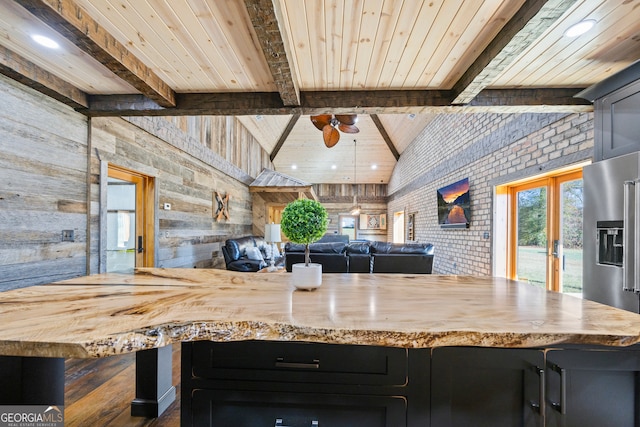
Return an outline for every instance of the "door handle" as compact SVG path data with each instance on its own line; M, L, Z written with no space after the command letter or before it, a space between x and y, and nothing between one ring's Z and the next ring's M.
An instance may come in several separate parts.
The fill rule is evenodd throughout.
M137 251L139 253L143 253L144 250L143 245L143 236L138 236Z
M633 186L637 187L635 181L624 181L623 216L623 241L622 286L624 291L634 291L634 266L632 243L632 230L636 227L632 222L631 213L635 206L635 201L631 201L633 193L631 187Z
M640 267L638 264L637 255L640 250L640 212L638 212L638 203L640 203L640 179L635 180L635 198L633 207L634 219L634 240L633 269L634 270L633 277L634 281L633 288L634 292L640 293Z
M560 376L560 381L559 402L551 402L551 406L562 415L566 415L567 388L567 381L566 370L555 364L551 366L551 370L558 373Z
M282 357L278 357L275 363L275 367L283 368L302 369L320 369L320 359L314 359L310 362L288 362Z
M274 427L288 427L283 424L283 419L279 418L278 417L275 421ZM317 420L312 420L311 423L311 427L319 427L319 421Z
M530 401L530 407L539 414L541 415L541 420L544 420L546 397L546 391L545 370L537 366L532 366L531 368L538 377L538 402Z

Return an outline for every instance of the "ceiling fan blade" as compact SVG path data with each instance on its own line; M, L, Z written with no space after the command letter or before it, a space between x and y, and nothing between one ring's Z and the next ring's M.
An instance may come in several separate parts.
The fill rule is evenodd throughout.
M340 136L338 130L329 124L323 127L323 137L326 147L330 148L336 145L339 140Z
M354 125L346 125L342 123L341 122L338 126L339 130L345 133L347 133L354 134L359 132L359 129Z
M323 130L323 128L327 125L331 123L332 115L318 115L316 116L310 116L311 121L318 130Z
M353 114L349 115L335 115L336 119L343 124L348 125L354 125L357 121L357 114Z

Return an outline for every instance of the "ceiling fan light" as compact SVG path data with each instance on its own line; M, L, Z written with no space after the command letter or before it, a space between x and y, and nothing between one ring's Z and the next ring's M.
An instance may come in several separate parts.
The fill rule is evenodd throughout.
M572 26L565 31L564 35L568 37L576 37L585 33L594 27L596 20L583 20Z

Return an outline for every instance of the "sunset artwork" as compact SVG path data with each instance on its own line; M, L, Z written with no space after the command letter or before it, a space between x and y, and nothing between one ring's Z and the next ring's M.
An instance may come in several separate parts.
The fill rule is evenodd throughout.
M444 227L451 226L467 226L470 221L470 216L471 210L469 192L469 180L466 178L437 190L438 220L439 224Z

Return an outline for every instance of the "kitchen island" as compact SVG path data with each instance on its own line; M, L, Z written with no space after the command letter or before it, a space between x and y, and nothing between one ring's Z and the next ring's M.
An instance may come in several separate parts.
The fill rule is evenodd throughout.
M165 349L172 343L202 341L199 346L222 342L251 347L236 349L256 355L265 348L251 346L303 343L315 346L321 354L346 346L355 351L344 356L368 358L357 352L377 351L392 378L393 360L401 360L402 380L367 385L369 371L359 373L358 383L348 384L349 372L342 372L331 381L319 381L313 394L299 384L309 384L304 372L321 372L325 380L333 374L316 367L318 358L291 361L280 355L277 370L244 365L225 366L228 360L205 360L223 365L210 367L211 374L194 375L195 369L184 370L202 354L223 354L233 347L209 348L187 346L183 356L183 406L191 412L182 420L189 423L195 407L185 401L185 380L195 388L214 387L206 395L208 408L222 396L237 396L233 413L242 412L250 400L262 396L273 386L286 400L292 397L340 394L351 396L356 407L369 407L393 391L402 396L399 383L409 386L410 398L403 398L407 425L423 425L431 416L422 408L446 398L433 393L433 383L443 373L434 367L447 361L473 371L468 359L489 361L520 350L527 353L522 359L536 358L518 377L535 377L536 399L527 399L527 406L540 416L525 416L536 423L545 416L545 393L557 363L549 363L549 348L563 357L573 351L597 350L597 356L630 358L625 366L634 372L640 338L640 315L500 278L426 275L378 274L325 274L322 287L312 292L294 290L288 274L253 274L214 270L174 269L140 269L133 275L97 275L0 293L0 355L52 359L102 357L143 350ZM384 414L403 412L396 401L384 402ZM567 382L567 368L557 368L557 382ZM256 382L244 377L246 369L265 377ZM455 370L441 380L455 385ZM234 385L241 384L245 394L230 393ZM280 369L290 369L288 380L282 380ZM497 364L505 367L514 359L510 356ZM425 389L425 380L432 385L431 391ZM476 353L497 350L501 353L484 354ZM411 404L412 397L425 400ZM166 371L160 365L151 370ZM301 407L297 400L290 405ZM449 394L455 396L455 386Z

